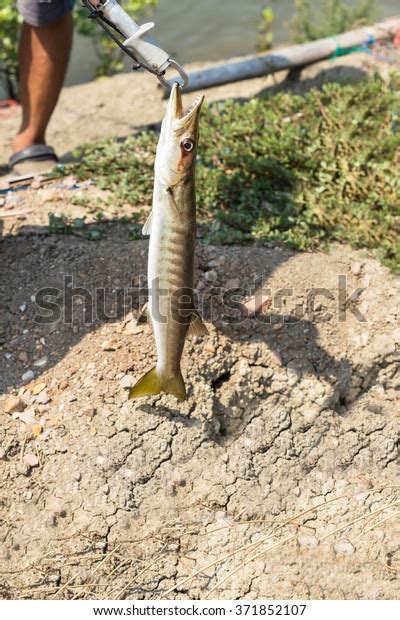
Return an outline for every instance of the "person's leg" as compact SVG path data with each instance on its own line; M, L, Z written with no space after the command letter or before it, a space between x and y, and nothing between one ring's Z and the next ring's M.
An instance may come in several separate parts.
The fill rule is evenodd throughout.
M14 153L35 144L45 144L45 132L60 93L68 63L72 42L72 14L68 12L56 21L45 25L33 26L25 22L23 23L19 47L20 87L20 98L23 112L21 126L13 141L12 148Z

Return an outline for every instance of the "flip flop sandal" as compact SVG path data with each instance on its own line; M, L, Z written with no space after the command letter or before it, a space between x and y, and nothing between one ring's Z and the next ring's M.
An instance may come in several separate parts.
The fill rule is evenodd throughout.
M36 144L17 152L10 157L9 162L9 167L13 174L17 176L33 176L49 172L58 162L58 158L53 148L44 144Z

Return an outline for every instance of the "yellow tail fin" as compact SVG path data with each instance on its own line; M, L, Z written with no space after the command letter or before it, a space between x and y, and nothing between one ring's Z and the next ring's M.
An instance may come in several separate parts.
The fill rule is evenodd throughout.
M132 399L145 396L156 395L162 392L174 395L179 400L184 401L186 398L186 391L182 375L180 372L175 377L167 377L157 372L156 368L153 368L142 377L131 389L129 395L129 399Z

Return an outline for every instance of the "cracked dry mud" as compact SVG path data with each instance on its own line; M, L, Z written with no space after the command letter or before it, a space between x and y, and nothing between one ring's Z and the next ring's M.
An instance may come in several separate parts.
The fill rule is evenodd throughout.
M7 275L2 297L6 312L2 355L1 472L1 596L7 598L237 598L398 598L399 551L399 483L397 467L399 404L399 281L375 261L339 246L330 255L302 253L266 247L198 247L197 288L201 294L210 287L241 286L250 291L261 281L273 291L292 289L279 303L280 295L262 317L237 324L223 309L221 299L205 297L204 313L211 335L187 343L183 361L189 399L181 404L168 395L131 402L126 399L131 382L154 364L155 352L149 327L136 326L130 313L84 326L83 304L76 300L74 325L33 323L35 305L31 298L43 286L62 287L64 274L74 275L74 285L107 290L110 316L117 288L127 287L145 272L147 241L129 242L125 228L115 225L104 240L95 243L73 237L9 236L3 240L3 264ZM364 290L346 304L338 300L338 275L347 276L348 294L359 288ZM298 310L307 306L310 290L316 287L330 289L332 299L320 296L302 317ZM137 288L132 290L134 318L138 309ZM10 395L16 396L14 412L10 411ZM355 319L358 310L367 321Z

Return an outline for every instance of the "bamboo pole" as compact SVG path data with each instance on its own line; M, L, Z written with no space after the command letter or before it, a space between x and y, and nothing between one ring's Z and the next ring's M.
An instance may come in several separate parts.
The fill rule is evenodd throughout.
M377 40L391 39L400 28L400 16L388 18L368 27L360 28L337 35L298 45L283 48L273 52L236 62L221 65L189 74L189 85L182 92L190 92L224 84L264 76L279 71L304 66L351 51L352 49L370 44ZM169 95L165 92L164 97Z

